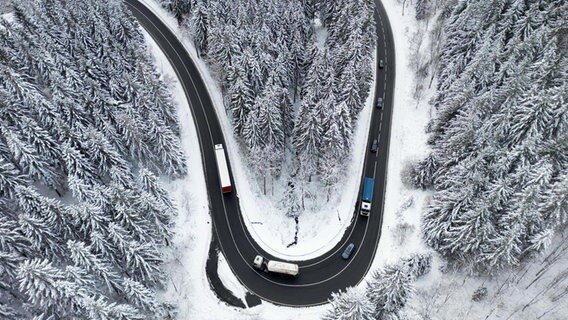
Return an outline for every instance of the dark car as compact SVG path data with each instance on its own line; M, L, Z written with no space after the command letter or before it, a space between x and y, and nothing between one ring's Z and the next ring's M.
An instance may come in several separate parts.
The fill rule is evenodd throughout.
M355 248L355 245L352 243L350 243L345 249L341 255L341 256L344 260L348 260L353 252Z
M377 100L376 106L378 109L382 109L383 105L383 98L381 97L380 96Z
M378 140L376 139L375 138L371 146L371 152L375 152L374 153L378 151Z
M379 67L380 69L384 68L384 62L381 58L381 60L379 60Z

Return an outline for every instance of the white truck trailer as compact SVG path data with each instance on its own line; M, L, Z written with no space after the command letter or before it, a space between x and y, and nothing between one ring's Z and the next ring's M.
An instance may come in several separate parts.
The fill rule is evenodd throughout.
M257 255L254 260L253 265L256 269L262 270L268 273L272 273L290 276L296 277L299 273L299 266L296 264L284 262L274 261L268 260L261 256Z
M218 168L219 176L219 180L221 187L222 193L228 193L232 191L231 183L229 175L228 167L225 155L224 149L222 144L215 144L215 155Z

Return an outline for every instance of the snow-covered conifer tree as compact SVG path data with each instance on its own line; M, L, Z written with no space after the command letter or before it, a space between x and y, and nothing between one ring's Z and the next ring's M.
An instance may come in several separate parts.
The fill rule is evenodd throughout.
M174 16L179 20L183 20L184 16L190 13L192 8L192 0L161 0L161 5L167 8L174 13Z
M140 170L138 177L138 181L142 189L154 197L158 201L162 204L166 206L170 210L175 211L175 206L171 200L167 192L160 184L158 180L158 177L148 170L144 168Z
M64 309L60 303L62 303L63 293L57 282L63 278L63 273L55 267L47 260L35 259L25 262L19 265L17 275L20 290L25 293L29 302L33 304L36 308L47 309L51 307L55 307L55 309Z
M430 0L417 0L415 3L415 7L416 15L415 13L416 20L422 20L427 18L430 13L431 8L432 4Z
M408 272L412 277L417 278L421 277L430 272L432 265L432 253L426 253L423 254L419 253L415 253L409 257L402 260L402 263L405 264L408 269Z
M275 148L273 151L283 155L284 151L284 146L285 132L284 123L282 117L282 112L280 108L280 98L284 89L280 87L277 83L269 82L266 87L262 95L258 97L255 103L255 107L259 110L257 119L255 119L259 125L260 133L264 140L264 144L270 144Z
M55 169L44 157L38 154L30 144L22 140L16 132L4 127L0 123L0 133L4 138L13 158L13 164L33 178L48 186L59 186L58 182L59 178Z
M208 15L207 3L203 0L197 0L192 8L192 14L189 23L190 28L193 32L193 37L195 46L198 51L198 54L202 54L206 52L208 47L208 34L209 30Z
M295 122L292 143L300 159L301 165L305 167L308 173L313 172L317 168L318 156L319 158L318 150L320 149L322 136L322 128L321 117L316 104L313 102L314 96L308 95L303 100Z
M10 163L4 161L4 159L0 158L0 196L10 198L14 197L15 188L19 186L28 185L28 180L25 175L24 175Z
M254 102L254 93L250 84L249 84L247 79L241 76L242 72L240 72L236 77L235 81L229 89L230 99L228 108L231 112L234 131L239 136L243 134L243 129L245 125L247 117L251 110Z
M233 65L234 57L238 55L242 50L240 43L240 35L237 29L230 25L215 26L209 28L208 48L207 56L214 61L214 63L220 66L222 70L226 70ZM216 28L221 28L220 30Z
M404 307L409 297L413 290L411 281L413 281L404 265L387 265L380 270L373 273L373 278L367 284L367 294L375 308L374 318L381 319L389 314L396 314L400 309Z
M110 264L106 263L90 251L92 250L83 243L75 241L67 241L67 246L70 258L75 266L92 273L99 279L100 283L106 286L110 290L117 290L121 288L120 275L114 271L112 266Z
M375 312L375 307L371 302L365 291L352 287L348 287L345 292L336 293L332 293L332 299L330 300L331 308L322 317L323 320L367 320L376 319L372 316Z
M68 142L62 146L62 152L66 167L67 172L71 175L75 175L79 177L87 183L92 184L99 178L96 172L94 165L88 160L86 156L70 143Z
M157 172L164 173L175 178L183 176L187 173L186 160L182 150L179 149L180 141L173 131L168 128L166 124L156 117L151 117L145 121L147 125L146 140L149 142L148 145L153 152L150 154L159 156L147 157L143 160L152 160Z
M157 312L160 306L157 304L154 292L153 292L140 283L137 282L130 279L125 279L123 283L122 282L123 293L126 298L127 299L133 302L133 304L141 308L149 311L153 313Z
M261 148L265 145L264 138L262 135L261 129L257 121L260 111L260 105L255 102L252 111L248 114L247 120L243 129L243 138L245 142L250 150L257 149L257 150Z

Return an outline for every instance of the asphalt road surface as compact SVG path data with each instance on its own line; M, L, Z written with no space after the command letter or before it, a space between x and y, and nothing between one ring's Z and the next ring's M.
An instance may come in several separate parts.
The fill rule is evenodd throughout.
M156 41L172 64L185 91L197 129L212 218L220 247L232 270L243 285L252 293L264 300L277 304L291 306L308 306L326 303L332 293L358 284L369 270L375 255L381 253L376 251L381 233L392 111L393 94L395 75L395 58L392 32L385 10L380 1L376 1L377 9L375 13L377 32L377 63L381 58L385 63L385 67L381 69L377 66L377 77L374 101L379 97L383 97L384 105L383 109L373 108L373 111L363 172L361 177L374 177L375 184L372 208L369 218L358 214L360 202L353 209L353 221L340 242L332 249L319 257L305 261L297 262L300 266L300 275L294 279L288 279L258 271L252 267L253 258L259 254L269 259L282 260L267 253L255 243L243 222L239 206L238 191L233 184L233 193L223 195L220 190L214 153L214 144L225 144L221 128L209 94L197 68L183 46L169 29L152 11L136 0L125 0L127 6L142 25ZM344 247L351 242L355 243L357 248L349 261L342 260L340 255ZM377 153L370 153L369 148L374 139L379 139L379 149Z

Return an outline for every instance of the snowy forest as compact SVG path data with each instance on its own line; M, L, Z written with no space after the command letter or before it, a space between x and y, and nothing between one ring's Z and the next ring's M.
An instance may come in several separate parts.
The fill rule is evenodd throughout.
M55 1L38 0L14 2L13 21L0 20L0 319L165 319L175 314L172 306L157 299L155 291L163 286L165 279L161 268L164 249L171 241L171 221L176 209L165 190L160 186L159 177L177 178L186 174L185 156L181 153L176 110L155 66L138 25L121 1L93 0Z
M568 216L568 14L568 4L564 1L499 1L459 1L448 5L446 14L441 17L444 21L437 77L437 94L432 102L437 111L435 117L428 126L432 153L416 166L415 184L435 191L423 218L423 232L426 243L458 266L470 271L486 273L517 265L524 259L545 251L556 232L565 230Z
M449 270L463 271L458 284L446 279L417 291L413 289L412 281L420 276L412 275L410 265L420 265L424 273L431 267L428 255L415 254L415 264L405 263L406 259L394 265L388 265L375 272L364 288L351 288L333 295L330 308L322 319L452 319L459 318L492 319L500 309L510 313L508 319L528 319L524 309L534 305L541 307L534 319L551 319L553 310L560 305L567 292L562 284L567 275L561 258L566 252L565 232L568 219L568 14L568 5L565 1L463 0L418 0L414 2L416 20L429 20L422 25L429 27L429 47L423 49L422 56L411 56L410 66L416 69L417 89L435 83L435 93L430 103L435 108L434 116L427 127L431 152L426 158L413 165L407 177L414 186L433 192L422 218L422 235L426 243L444 258L440 270L449 279L456 277ZM470 275L485 279L480 287L463 300L448 298L459 291L446 283L462 287ZM469 314L474 304L487 296L489 309L480 314ZM519 308L494 304L503 302L522 303ZM463 303L466 308L448 308L451 303ZM531 293L526 299L519 297L519 289L522 295ZM411 47L417 39L409 37ZM536 266L525 262L538 261ZM513 297L504 300L503 294ZM535 282L541 289L534 289ZM446 290L440 298L440 290ZM488 297L488 288L493 290Z
M299 214L307 188L306 183L319 182L328 190L328 197L342 177L350 157L354 123L368 96L373 75L373 55L376 39L373 0L328 1L310 0L277 1L227 0L206 1L202 0L163 0L162 5L174 13L180 23L190 31L199 54L207 60L221 85L227 114L232 121L234 133L248 156L248 160L257 173L265 195L273 188L266 184L278 179L289 188L280 195L288 214L294 216Z

